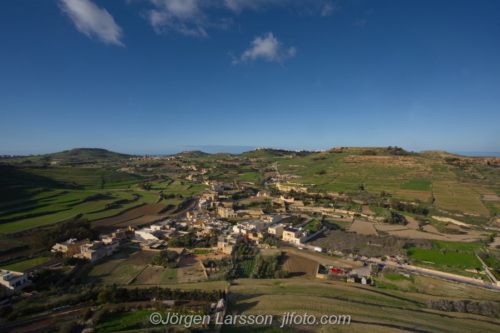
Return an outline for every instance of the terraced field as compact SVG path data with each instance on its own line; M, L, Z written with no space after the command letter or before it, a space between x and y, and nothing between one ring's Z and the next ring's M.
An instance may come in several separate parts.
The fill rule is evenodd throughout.
M492 300L500 300L500 293L488 294L478 288L461 286L434 279L429 280L427 284L418 284L430 286L425 290L431 295L376 288L357 284L312 280L265 280L239 279L230 288L231 305L229 310L239 314L268 314L276 316L272 326L255 326L253 330L266 332L266 329L277 328L281 325L277 320L282 319L285 312L294 312L298 315L306 314L315 316L330 315L351 315L351 322L349 326L337 325L291 325L285 329L322 332L335 332L339 330L349 332L448 332L453 333L459 331L477 332L496 331L500 324L500 320L496 319L454 312L444 312L427 309L426 300L433 299L443 291L448 291L446 295L455 295L459 300L470 299L482 296ZM247 332L243 326L224 326L223 332Z
M89 191L67 190L51 190L34 196L29 202L23 203L21 205L3 206L3 213L0 217L0 220L16 218L28 214L33 214L43 212L53 212L45 215L30 217L26 217L15 221L4 223L0 225L0 233L11 233L20 231L31 228L59 222L79 216L85 217L91 219L112 215L121 210L134 205L132 202L128 204L121 205L112 209L106 209L106 205L118 200L128 200L132 201L132 196L128 193L120 191L116 191L110 192L102 190ZM85 198L96 194L102 194L103 198L98 200L82 201Z

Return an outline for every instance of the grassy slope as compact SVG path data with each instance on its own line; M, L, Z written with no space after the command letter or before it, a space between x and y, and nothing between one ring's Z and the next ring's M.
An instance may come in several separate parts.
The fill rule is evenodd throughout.
M70 150L37 156L33 157L29 157L30 160L35 161L44 159L61 161L74 161L79 162L96 161L114 159L127 159L133 156L133 155L124 154L110 151L103 149L96 148L94 149L77 148Z
M431 250L427 250L416 248L408 248L408 256L412 259L420 261L429 261L439 265L452 266L460 266L468 268L481 268L481 263L475 255L468 254L464 254L452 252L445 252L444 255L441 251Z
M425 302L436 297L427 295L374 288L357 284L349 284L340 282L293 280L264 280L240 279L229 289L234 303L229 310L244 314L267 314L282 316L284 312L293 311L300 315L306 313L318 316L327 314L344 315L350 315L353 319L348 327L337 326L333 327L323 326L308 327L314 331L328 332L339 329L351 332L392 332L397 330L412 331L418 327L418 331L433 332L456 332L458 327L463 331L478 332L495 331L500 320L458 313L446 313L427 309ZM226 326L222 332L244 332L243 327ZM500 299L499 295L493 295L488 298ZM289 326L295 330L298 326Z
M26 260L9 265L2 267L0 267L0 269L16 271L22 271L37 265L41 264L50 260L52 258L44 257L37 257L39 258L35 258L27 260Z

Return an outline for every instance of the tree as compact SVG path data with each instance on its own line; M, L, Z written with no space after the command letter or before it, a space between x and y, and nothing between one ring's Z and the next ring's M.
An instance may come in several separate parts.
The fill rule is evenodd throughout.
M173 262L178 259L179 255L176 251L172 251L166 250L165 256L169 262Z
M153 187L152 183L146 182L141 182L143 183L139 183L138 187L141 189L148 191Z
M210 238L209 241L210 246L214 247L217 246L218 240L219 239L215 236L214 236Z
M289 272L285 270L277 270L275 273L275 277L278 278L288 278L289 276Z
M100 304L105 304L109 301L111 294L111 290L108 288L107 288L98 293L97 302Z
M317 221L319 222L315 223L314 228L315 231L320 231L323 227L321 223L322 222Z
M151 258L151 262L154 266L155 265L166 267L167 263L167 259L163 256L160 254L157 255Z

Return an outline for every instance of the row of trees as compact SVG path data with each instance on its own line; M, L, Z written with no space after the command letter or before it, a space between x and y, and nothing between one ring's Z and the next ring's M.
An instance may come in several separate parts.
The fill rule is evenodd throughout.
M428 214L428 210L426 207L419 203L407 203L397 199L393 198L392 197L389 201L390 208L396 210L419 215L426 215Z
M129 289L115 286L108 286L106 287L94 287L74 295L70 295L66 294L66 297L58 298L54 301L41 303L31 303L27 306L14 308L10 305L0 306L0 314L8 320L14 320L20 317L33 315L34 313L38 313L50 310L57 307L69 305L87 304L96 302L100 304L117 304L129 302L144 302L154 300L187 300L211 302L218 302L221 298L225 299L225 292L221 290L208 291L195 289L196 290L183 290L157 287Z
M168 242L168 246L171 247L188 247L192 246L194 242L193 235L192 233L188 233L184 235L179 237L173 237L169 238Z
M246 256L255 256L259 253L259 249L255 247L251 247L244 243L240 243L235 254L235 256L239 259L240 259Z
M391 211L387 211L386 214L386 216L383 221L384 223L393 224L397 224L404 225L406 221L404 217L401 215Z
M97 239L99 233L96 227L92 227L89 219L73 219L55 225L49 228L39 229L34 232L34 241L35 247L43 249L49 249L56 243L68 240L69 238L83 239L87 238L91 239Z
M468 313L496 318L500 318L500 303L496 302L488 301L475 302L467 301L453 301L445 299L438 299L436 300L431 300L427 301L427 306L432 309L451 312L455 312Z
M174 268L178 267L177 260L179 258L179 254L175 251L166 250L162 251L157 255L151 258L150 261L151 264L160 266L165 267Z
M279 265L278 261L282 253L280 252L274 255L264 255L260 254L256 256L254 266L250 278L260 278L258 279L267 278L287 278L289 275L288 271L283 270L279 269Z

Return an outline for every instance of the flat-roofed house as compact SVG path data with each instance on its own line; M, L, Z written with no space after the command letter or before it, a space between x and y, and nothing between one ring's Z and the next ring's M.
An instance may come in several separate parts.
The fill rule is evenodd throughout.
M75 238L72 238L65 242L57 243L52 247L51 252L62 252L65 256L70 257L80 253L80 245L87 244L89 241L89 239L84 239L79 241Z
M260 217L261 220L263 220L267 221L272 224L277 223L282 221L282 215L280 214L262 214Z
M151 240L158 240L159 233L158 230L154 230L149 228L144 228L135 231L135 239L142 242L142 241Z
M283 237L284 225L280 224L276 224L271 226L268 228L268 234L276 238L281 238Z
M241 241L241 237L237 237L232 235L227 235L229 236L220 236L218 239L217 246L218 250L226 254L232 254L232 253L236 248L237 244Z
M267 231L267 228L272 224L269 222L258 219L251 219L246 221L240 222L236 225L233 228L233 232L241 234L249 232L262 231Z
M101 241L94 241L80 246L81 250L81 254L75 255L78 257L87 259L91 262L96 261L106 256L112 255L117 249L120 243L115 238L109 237L104 239Z
M233 218L237 217L237 215L233 208L229 207L218 207L217 210L217 212L220 218Z
M117 229L116 231L112 233L112 237L113 237L121 241L123 241L129 239L134 239L135 237L135 230L130 226L128 226L127 229Z
M32 284L32 281L28 279L28 277L26 273L7 270L0 269L0 286L3 290L4 296L10 296L14 294L24 288Z
M301 244L309 234L309 230L305 229L287 228L285 228L283 232L283 240L289 242L296 244Z

